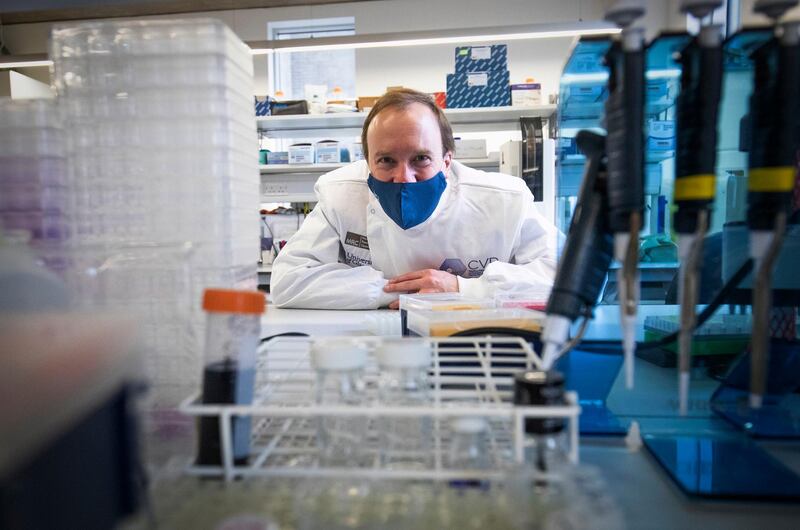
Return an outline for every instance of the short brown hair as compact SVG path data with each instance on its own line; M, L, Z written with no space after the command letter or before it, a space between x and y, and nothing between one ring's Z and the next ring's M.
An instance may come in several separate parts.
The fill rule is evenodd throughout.
M367 131L374 118L385 109L404 109L413 104L417 103L427 106L435 115L439 125L443 150L442 155L455 152L455 143L451 126L444 113L436 104L432 97L427 94L407 88L397 88L388 92L379 98L367 116L363 125L361 136L362 148L365 159L369 161L369 154L367 140Z

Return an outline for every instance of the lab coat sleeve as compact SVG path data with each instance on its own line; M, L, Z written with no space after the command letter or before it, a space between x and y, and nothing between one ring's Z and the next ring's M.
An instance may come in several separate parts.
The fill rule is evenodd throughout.
M540 291L544 300L548 297L555 278L557 259L557 246L561 234L555 226L535 210L531 197L531 201L526 201L525 213L517 229L515 247L509 263L498 261L489 264L480 278L466 278L458 277L459 291L469 296L480 297L492 297L500 291L510 293L533 290Z
M277 307L323 309L374 309L385 306L397 298L396 294L384 293L383 288L387 282L382 273L368 265L353 267L339 261L341 242L338 234L327 218L323 202L319 202L303 223L300 229L287 243L274 261L271 276L271 289L272 301Z

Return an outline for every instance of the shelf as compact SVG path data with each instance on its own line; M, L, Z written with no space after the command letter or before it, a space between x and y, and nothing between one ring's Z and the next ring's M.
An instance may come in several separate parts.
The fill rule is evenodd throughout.
M296 138L317 137L330 135L343 136L360 136L362 126L367 114L360 113L338 113L319 115L285 115L257 117L258 129L275 138ZM518 130L520 117L533 117L548 118L556 111L556 105L540 105L529 107L496 107L461 109L443 109L454 129L463 132L478 132L512 130Z
M272 264L263 264L258 266L257 272L263 274L270 274L272 269Z
M309 174L315 174L320 175L345 166L350 164L350 162L342 163L310 164L283 164L261 165L259 167L262 175ZM499 167L499 158L485 157L487 158L455 159L459 162L469 167L477 169L492 168L496 171Z

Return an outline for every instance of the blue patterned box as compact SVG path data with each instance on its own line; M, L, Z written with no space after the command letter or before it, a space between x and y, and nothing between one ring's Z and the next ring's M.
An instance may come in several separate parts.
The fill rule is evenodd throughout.
M511 94L509 84L509 71L493 71L447 74L447 108L463 108L507 106L511 105Z
M460 46L455 49L455 73L462 73L480 71L504 71L508 70L507 57L507 45L502 45L480 46Z

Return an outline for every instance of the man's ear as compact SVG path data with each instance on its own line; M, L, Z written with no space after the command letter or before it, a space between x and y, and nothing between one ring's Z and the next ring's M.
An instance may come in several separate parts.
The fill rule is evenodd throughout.
M443 159L443 166L442 171L447 179L450 175L450 168L452 164L452 152L449 151L444 154Z

